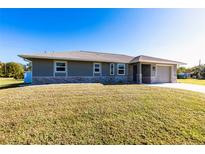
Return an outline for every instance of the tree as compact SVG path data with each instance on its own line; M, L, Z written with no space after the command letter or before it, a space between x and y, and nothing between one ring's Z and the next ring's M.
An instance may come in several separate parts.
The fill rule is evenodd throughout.
M179 67L177 70L177 74L182 73L191 73L192 71L192 69L190 68L183 67Z
M0 77L5 77L5 63L0 62Z
M204 78L202 79L205 79L205 65L199 65L201 66L196 66L192 68L193 74L195 77L196 75L196 78L200 79Z
M17 63L13 62L8 62L10 63L6 63L6 77L12 77L16 79L23 79L24 73L24 68L22 64Z
M186 72L186 68L184 67L179 67L177 70L177 74L181 73L185 73Z
M201 65L200 70L201 70L200 75L202 79L205 79L205 65Z

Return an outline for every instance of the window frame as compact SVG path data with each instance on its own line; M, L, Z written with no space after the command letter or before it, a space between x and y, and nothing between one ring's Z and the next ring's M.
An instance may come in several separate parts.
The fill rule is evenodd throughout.
M117 65L117 75L125 75L125 69L126 71L125 67L125 64L124 63L120 63L118 64ZM124 70L124 73L123 74L119 74L119 70ZM122 65L124 66L124 69L119 69L119 66Z
M101 74L101 63L93 63L93 74ZM99 66L99 72L96 72L95 69L95 65L98 64Z
M115 74L115 64L114 63L110 63L110 75L116 75ZM113 70L112 69L111 65L112 66L113 64ZM113 74L111 72L113 71Z
M55 64L54 67L54 72L57 73L66 73L67 76L67 61L55 61L54 64ZM57 67L65 67L65 71L59 71L55 70L58 68ZM66 65L64 66L57 66L57 63L64 63Z

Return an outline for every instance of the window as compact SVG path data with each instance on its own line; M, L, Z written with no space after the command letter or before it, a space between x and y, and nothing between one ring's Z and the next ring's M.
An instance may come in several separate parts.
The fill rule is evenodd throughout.
M66 72L66 66L67 68L66 63L67 62L58 61L56 62L55 63L55 72Z
M114 69L115 71L114 67L114 63L111 63L110 66L110 75L114 75Z
M101 73L101 64L99 63L94 63L94 73Z
M117 67L117 74L120 75L125 75L125 64L118 64Z

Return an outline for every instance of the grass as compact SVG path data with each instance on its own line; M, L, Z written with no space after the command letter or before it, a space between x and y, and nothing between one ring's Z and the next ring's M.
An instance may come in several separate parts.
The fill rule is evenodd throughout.
M177 79L177 82L182 83L194 84L199 85L205 85L205 78L204 80L202 79Z
M35 86L6 89L0 90L0 144L205 144L205 94L182 90L143 86L144 85L112 85L90 84L69 84L67 85L55 85Z
M23 80L16 80L12 78L0 78L0 89L12 87L16 87L23 83Z

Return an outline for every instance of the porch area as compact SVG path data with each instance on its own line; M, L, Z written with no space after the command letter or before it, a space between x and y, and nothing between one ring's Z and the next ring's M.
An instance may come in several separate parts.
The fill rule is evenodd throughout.
M132 64L133 70L133 82L136 83L142 84L159 83L175 83L177 78L176 75L176 73L177 65L160 64L150 63L143 63L140 62Z

